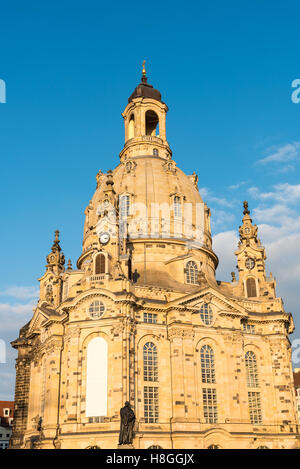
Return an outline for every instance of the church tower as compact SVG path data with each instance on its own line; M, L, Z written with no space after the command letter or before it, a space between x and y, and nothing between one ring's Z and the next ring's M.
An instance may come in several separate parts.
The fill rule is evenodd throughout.
M218 259L213 250L210 220L210 210L199 194L197 174L187 175L176 165L167 139L166 126L167 106L162 100L161 93L148 82L144 62L141 81L130 96L123 112L125 139L118 166L104 174L101 169L96 176L96 189L85 210L82 250L74 267L69 259L66 268L57 230L44 275L40 279L40 296L32 318L20 331L19 337L11 344L19 351L16 366L15 415L11 448L118 448L121 410L136 415L131 443L133 448L286 448L297 448L297 419L293 384L289 335L293 330L292 316L284 310L282 299L276 296L274 279L265 272L266 251L261 245L246 202L237 252L238 278L233 274L232 282L216 281Z

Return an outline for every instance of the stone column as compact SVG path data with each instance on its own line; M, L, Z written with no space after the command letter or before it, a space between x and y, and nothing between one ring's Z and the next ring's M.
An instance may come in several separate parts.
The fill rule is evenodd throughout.
M192 329L188 330L185 330L183 336L183 359L184 381L184 385L185 417L193 420L197 419L196 399L195 390L195 376L194 363L195 359L194 352L194 333Z
M50 342L46 359L46 376L45 399L43 422L43 429L46 440L48 437L52 440L55 438L58 421L59 403L60 381L61 357L62 343L62 339L58 338Z
M19 357L16 362L16 381L15 396L14 415L12 436L10 442L10 447L15 449L20 447L23 443L24 434L26 430L27 426L28 409L28 405L30 382L30 365L31 361L28 356L23 356L19 349Z
M185 416L185 399L184 376L183 349L183 329L177 327L169 329L168 334L170 342L171 352L171 370L172 392L173 400L172 404L173 410L173 421L176 422L177 420L182 421Z

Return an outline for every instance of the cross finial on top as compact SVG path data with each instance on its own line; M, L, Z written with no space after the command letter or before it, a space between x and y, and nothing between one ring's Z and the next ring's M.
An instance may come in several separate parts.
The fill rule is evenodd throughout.
M61 251L60 245L59 234L59 230L55 230L55 237L52 248L52 252L54 252L58 250L59 251Z
M146 71L145 65L146 61L144 60L142 64L142 82L145 83L147 82Z

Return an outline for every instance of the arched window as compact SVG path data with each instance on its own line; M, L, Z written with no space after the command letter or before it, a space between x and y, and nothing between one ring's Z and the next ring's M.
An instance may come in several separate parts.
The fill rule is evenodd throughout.
M200 353L201 369L202 383L215 383L215 368L214 353L212 348L208 345L205 345L201 348Z
M153 151L153 156L158 156L159 154L158 149L154 148Z
M209 448L206 449L213 449L211 450L220 449L220 448L218 445L214 444L213 444L207 447Z
M181 200L179 196L175 196L174 199L174 217L181 217L182 214L181 209Z
M266 446L260 446L256 448L260 450L263 449L270 449Z
M128 126L128 139L134 138L135 130L135 123L134 116L133 113L130 117L129 123Z
M96 275L100 274L104 274L105 272L105 255L100 253L100 254L97 255L95 263L95 273Z
M209 325L211 325L213 321L213 313L212 309L210 305L206 303L205 303L201 306L200 311L200 316L203 323L208 326Z
M130 199L129 195L123 195L121 196L120 197L120 215L121 219L126 219L128 216L130 212Z
M153 383L158 381L158 364L157 347L151 342L147 342L143 348L143 367L144 381L147 382L153 382ZM145 423L157 423L159 416L159 389L157 385L155 386L144 386L144 415Z
M246 282L247 293L247 297L249 298L258 296L257 295L256 288L256 282L254 278L248 278Z
M96 337L89 342L87 349L87 369L86 392L86 417L103 416L107 416L107 400L108 356L108 348L107 343L102 337Z
M150 110L149 109L146 113L145 117L146 131L146 135L150 135L155 136L156 134L156 130L158 130L159 119L157 115L154 111Z
M256 356L252 351L248 351L245 355L245 362L247 379L247 383L248 387L256 388L259 386L258 377L257 363Z
M161 446L157 445L153 445L148 448L149 449L163 449Z
M148 381L157 382L158 380L158 366L157 347L151 342L147 342L144 346L143 350L144 370L144 381Z
M198 271L197 264L193 261L189 261L186 265L186 283L193 284L197 284L198 282Z

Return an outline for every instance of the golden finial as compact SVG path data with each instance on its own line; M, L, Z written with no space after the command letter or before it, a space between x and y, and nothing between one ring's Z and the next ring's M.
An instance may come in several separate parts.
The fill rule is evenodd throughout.
M142 74L145 78L146 75L146 71L145 66L146 61L144 59L142 66Z

